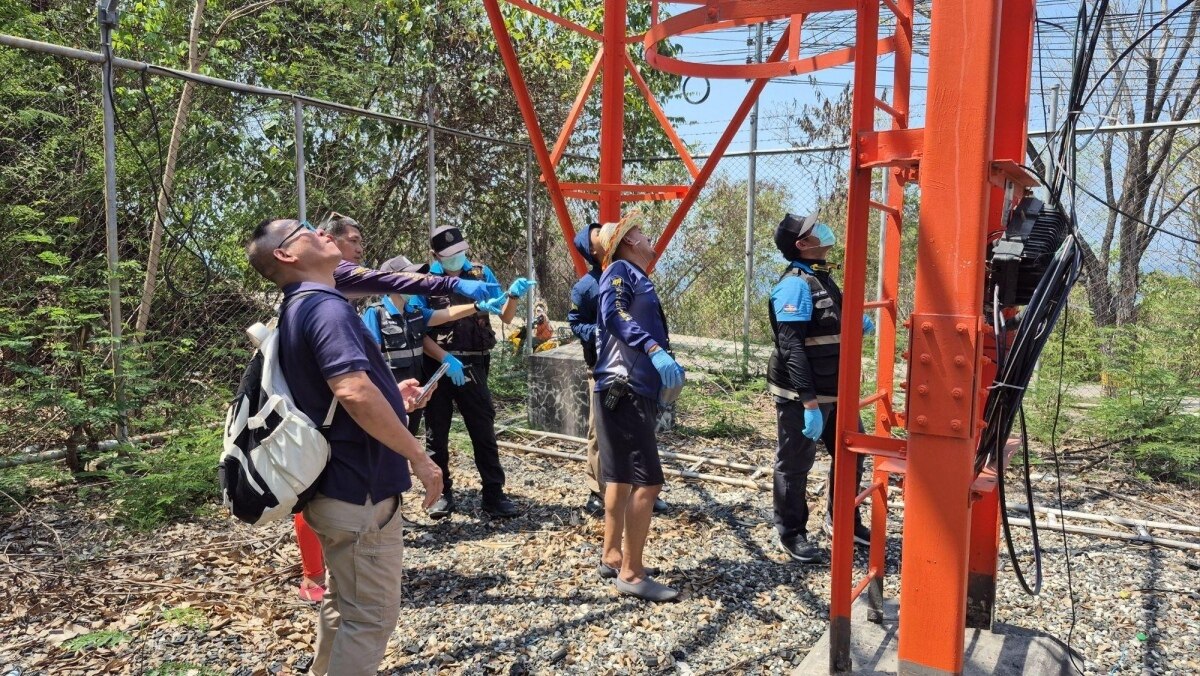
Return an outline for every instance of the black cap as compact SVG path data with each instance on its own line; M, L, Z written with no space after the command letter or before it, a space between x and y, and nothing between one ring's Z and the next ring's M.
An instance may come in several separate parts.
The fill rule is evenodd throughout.
M796 242L810 233L817 223L817 213L805 216L799 216L787 213L776 229L774 235L774 241L777 248L787 260L793 260L799 257L799 253L795 246Z
M453 226L441 226L433 231L430 241L433 252L440 257L448 257L467 251L468 245L460 230Z

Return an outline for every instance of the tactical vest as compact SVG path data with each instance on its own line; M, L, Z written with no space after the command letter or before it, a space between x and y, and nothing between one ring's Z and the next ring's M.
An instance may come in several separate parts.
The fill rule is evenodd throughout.
M407 307L398 315L392 315L381 301L368 306L377 311L381 336L381 350L394 375L398 381L410 378L420 378L423 364L423 340L426 329L426 322L422 313L417 310L409 311Z
M488 312L478 312L473 315L429 328L428 335L441 347L452 354L467 356L488 354L496 344L496 335L491 326ZM426 296L430 309L437 310L456 305L473 303L473 299L454 293ZM465 269L459 272L457 277L477 281L485 281L483 264L473 263L469 271Z
M840 347L841 310L842 296L841 291L826 271L811 274L793 265L782 275L780 280L790 275L799 277L809 286L813 307L812 317L806 324L805 351L810 366L818 403L835 403L837 395ZM778 343L779 324L772 301L768 300L769 316L775 341L775 347L769 360L767 377L771 393L789 399L798 399L799 395L795 390L787 368L788 356Z

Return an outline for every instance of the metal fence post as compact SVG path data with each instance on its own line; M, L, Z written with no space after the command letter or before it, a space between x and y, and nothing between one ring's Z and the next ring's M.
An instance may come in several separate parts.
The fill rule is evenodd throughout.
M759 113L759 102L756 98L750 120L750 147L747 188L747 208L745 242L745 258L743 316L743 352L742 367L743 377L747 377L749 372L750 342L750 324L754 263L754 242L756 199L756 184L757 140ZM762 63L763 31L763 24L759 23L757 27L756 52L757 62Z
M103 149L105 176L104 192L105 196L106 246L107 251L111 348L114 384L114 393L118 414L116 434L117 439L124 442L128 437L121 342L123 318L122 320L119 271L117 210L116 205L116 161L113 62L111 32L118 22L117 0L102 0L97 7L102 53Z
M536 280L533 256L534 236L533 164L534 160L532 149L527 149L525 163L526 200L527 214L527 252L527 275L530 280ZM526 298L526 335L524 343L524 352L526 356L532 355L533 351L536 286Z
M427 181L429 228L431 236L436 227L437 217L436 178L435 124L435 115L434 100L435 90L432 84L428 87L427 104L427 120L428 124L427 137Z
M295 147L296 157L295 163L298 216L301 221L307 220L305 169L304 123L304 109L302 101L294 100Z

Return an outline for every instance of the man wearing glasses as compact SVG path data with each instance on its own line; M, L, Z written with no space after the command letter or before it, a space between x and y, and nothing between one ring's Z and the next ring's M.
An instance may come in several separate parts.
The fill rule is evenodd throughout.
M426 489L423 505L427 510L441 495L442 473L407 429L404 398L378 348L345 296L335 289L334 272L342 258L333 238L301 221L268 218L257 225L245 249L251 266L283 291L284 299L279 321L280 366L299 409L314 420L322 419L335 396L339 406L327 433L331 451L329 463L304 514L325 552L329 584L320 609L312 674L375 674L400 613L403 545L400 495L412 486L408 465Z
M488 301L503 294L503 289L496 283L412 272L385 272L361 266L362 248L361 228L355 223L344 227L348 236L351 226L357 235L357 260L347 259L342 246L338 246L340 259L334 275L337 290L348 298L357 298L394 293L409 295L447 294L451 292L478 301ZM284 239L289 240L306 230L314 233L319 230L306 221L288 221L297 225ZM348 217L337 215L342 219L349 221ZM334 239L335 247L339 243Z

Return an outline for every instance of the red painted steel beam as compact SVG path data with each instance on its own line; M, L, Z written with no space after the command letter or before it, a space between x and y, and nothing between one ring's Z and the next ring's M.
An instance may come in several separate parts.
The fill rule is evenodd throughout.
M511 39L497 0L483 0L493 32L497 39L497 46L514 91L515 96L529 135L532 148L545 182L550 199L565 240L569 243L574 238L574 230L569 212L558 183L554 168L542 134L540 124L526 85ZM573 246L566 246L573 261L577 275L581 276L587 273L588 267L581 255Z
M838 385L838 397L841 402L857 402L860 398L862 335L862 317L864 307L872 177L871 169L861 165L863 137L874 130L875 100L878 54L879 0L859 0L857 4L856 43L851 114L850 177L848 187L842 314L848 320L842 321ZM853 524L856 456L849 450L859 423L859 409L852 405L841 405L836 408L837 450L834 455L833 518L834 537L831 550L830 673L847 673L852 671L849 652L851 625L851 596L847 593L853 584ZM868 443L879 444L877 439Z
M601 67L604 50L603 45L597 52L569 113L551 154L551 163L553 167L557 167L564 153L591 91L593 85Z
M857 160L864 167L911 167L918 163L923 153L924 129L895 129L884 131L873 131L861 132Z
M981 329L985 255L992 189L990 185L1001 0L940 0L932 5L925 143L920 172L921 203L912 338L908 420L909 446L905 484L905 520L900 591L903 614L899 632L899 674L962 674L973 467L978 439L976 393L981 366ZM944 399L945 394L958 392L958 398ZM926 385L927 395L914 391Z
M594 31L554 14L531 3L524 0L507 0L507 2L548 20L558 25L583 36L599 41L603 40L602 36Z
M625 63L631 77L635 82L669 140L678 153L693 179L698 175L699 171L686 145L678 135L667 117L665 112L658 103L649 87L630 58L625 54Z
M991 200L988 227L989 239L1004 231L1007 206L1020 199L1031 175L1021 167L1025 156L1032 59L1034 12L1034 0L1004 0L1000 24L1000 54L1004 55L1004 67L998 67L993 151ZM982 474L973 482L978 500L973 504L968 565L966 624L970 628L991 629L994 616L996 580L999 557L999 502L994 483L988 489L981 489ZM996 346L990 334L985 336L981 384L994 382L996 374ZM979 410L983 410L988 390L981 386L977 393ZM1007 465L1008 453L1002 453L996 471L1002 471Z
M621 184L623 179L625 93L625 68L626 60L624 39L626 34L627 18L627 0L605 0L603 23L604 53L602 60L603 75L601 85L602 101L599 182L609 184ZM601 223L615 222L621 219L621 195L617 193L604 193L599 202L599 219Z
M728 126L713 148L696 178L669 221L662 234L655 243L656 257L650 266L651 272L689 210L706 184L720 159L724 154L736 133L752 108L768 80L760 79L753 82L742 102L731 118ZM767 61L778 61L785 52L790 28L784 31Z

